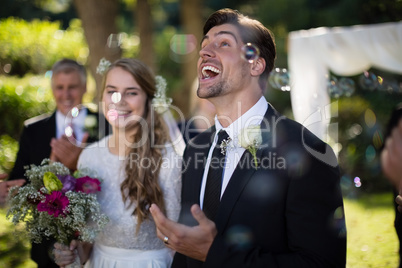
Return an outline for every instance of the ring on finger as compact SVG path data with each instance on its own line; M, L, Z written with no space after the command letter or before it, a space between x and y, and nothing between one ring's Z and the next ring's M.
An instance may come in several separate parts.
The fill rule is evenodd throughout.
M164 245L165 243L167 246L169 238L166 236L163 238Z

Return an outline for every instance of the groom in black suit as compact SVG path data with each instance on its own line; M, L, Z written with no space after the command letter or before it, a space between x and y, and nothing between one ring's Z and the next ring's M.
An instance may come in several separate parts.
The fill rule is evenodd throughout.
M263 95L269 73L273 68L276 54L274 41L269 30L260 23L230 9L224 9L213 13L205 24L198 65L199 88L197 93L200 98L206 98L214 104L217 112L215 126L191 140L187 147L183 157L182 196L182 209L179 224L168 220L154 203L150 209L157 226L158 237L164 241L167 247L177 251L171 267L204 267L208 268L237 267L346 267L346 233L343 204L339 182L339 171L336 158L331 148L298 123L279 114ZM251 52L256 46L260 52L259 58L253 58L253 53L248 53L246 59L241 55L244 48Z
M55 63L52 68L51 88L57 108L53 114L49 115L42 115L26 121L19 143L19 149L14 167L8 180L25 179L25 171L24 167L31 164L40 165L43 159L50 158L55 161L61 162L71 170L77 169L77 162L79 155L86 144L96 141L108 132L108 125L104 119L100 120L98 114L91 111L82 105L82 100L83 96L86 91L86 72L84 67L73 60L68 59L64 59ZM58 267L48 255L54 241L44 240L41 244L32 243L31 258L38 264L38 268L54 268Z

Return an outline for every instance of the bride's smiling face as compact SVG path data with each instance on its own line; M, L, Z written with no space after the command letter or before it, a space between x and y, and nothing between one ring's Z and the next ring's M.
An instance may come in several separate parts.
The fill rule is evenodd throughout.
M108 72L105 83L105 87L103 91L103 99L105 115L109 123L115 128L131 128L139 123L139 121L144 115L147 98L145 91L141 88L133 76L127 71L120 67L115 67Z

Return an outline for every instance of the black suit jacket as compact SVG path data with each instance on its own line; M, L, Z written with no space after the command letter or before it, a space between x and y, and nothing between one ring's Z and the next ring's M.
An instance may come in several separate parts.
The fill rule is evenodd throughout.
M10 180L22 178L28 179L25 176L25 166L29 166L31 164L40 165L43 159L50 157L51 149L50 143L52 138L56 137L56 112L55 112L49 116L40 116L28 121L25 125L19 142L19 149L13 169L9 177ZM37 263L39 268L49 268L58 267L49 256L49 252L52 248L54 241L48 240L43 240L41 244L32 243L31 254L31 258ZM106 135L109 131L109 126L102 115L100 118L99 115L88 110L88 115L95 116L98 122L99 132L93 131L99 133L99 136L89 136L87 143L90 143L96 141L102 136Z
M331 148L298 123L278 114L270 104L261 126L263 142L257 153L258 165L256 169L253 163L253 157L249 151L245 151L238 164L222 197L215 221L218 232L208 253L205 263L187 257L176 252L172 267L206 267L210 268L235 267L326 267L346 267L346 230L343 211L343 202L339 182L339 171L336 158ZM213 127L191 140L186 149L183 160L182 195L182 209L179 222L189 225L197 224L191 215L190 206L199 203L202 178L207 155L213 140L215 128Z

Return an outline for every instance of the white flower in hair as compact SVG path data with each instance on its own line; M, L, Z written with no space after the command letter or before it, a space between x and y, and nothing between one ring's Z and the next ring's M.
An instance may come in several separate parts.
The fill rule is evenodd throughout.
M111 64L112 63L104 58L102 58L99 63L96 70L96 73L102 75L104 74Z
M152 104L155 110L160 114L164 113L172 102L172 99L166 97L166 91L167 83L165 79L161 76L157 76L155 77L156 83L156 92L153 99L152 100Z

